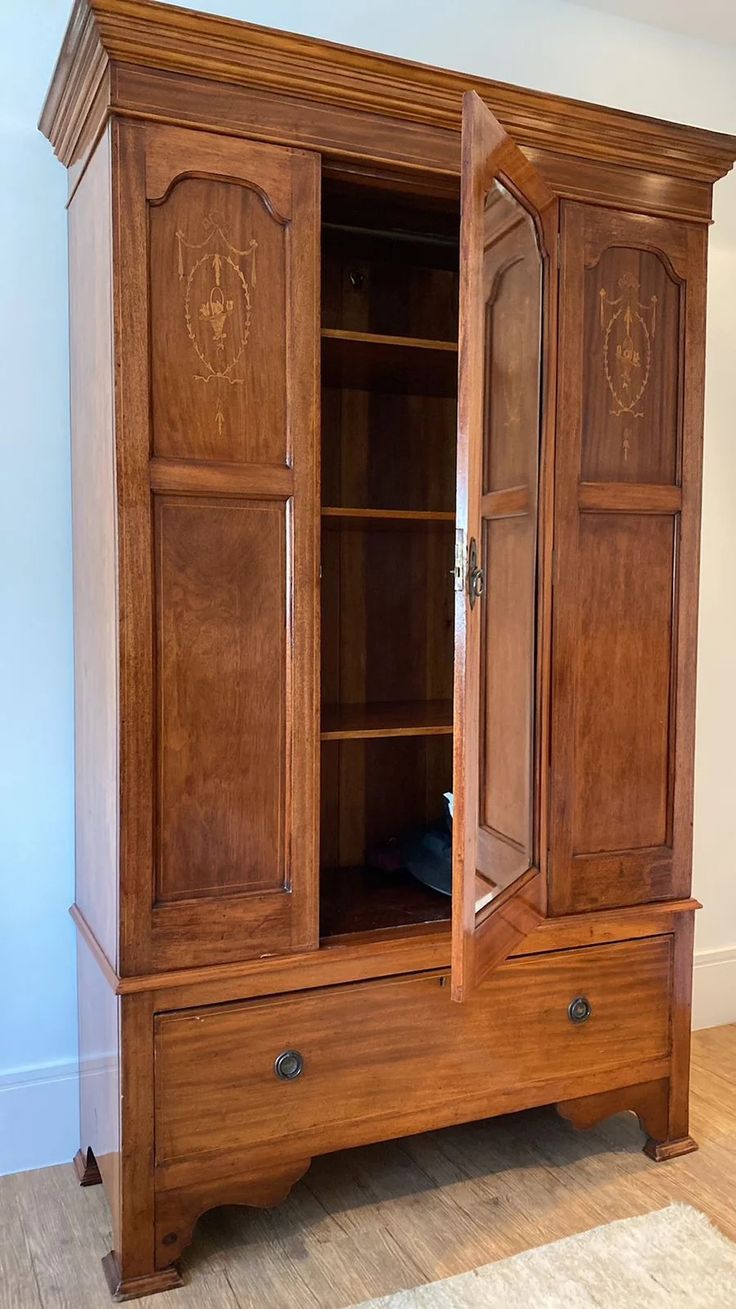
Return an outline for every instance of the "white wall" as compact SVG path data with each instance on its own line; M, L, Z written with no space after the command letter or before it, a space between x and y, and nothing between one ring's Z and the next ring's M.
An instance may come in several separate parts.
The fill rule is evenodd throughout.
M3 362L0 607L4 629L0 683L0 970L0 1172L68 1159L77 1147L73 1073L75 1042L73 937L65 912L72 895L69 491L64 176L34 126L66 20L67 0L4 0L0 7L0 174L3 178L0 225L5 311L0 317L0 358ZM200 8L664 117L736 132L736 48L708 44L558 0L460 0L448 5L431 0L309 0L198 0ZM736 881L730 872L736 829L731 743L736 739L736 516L731 503L736 480L736 446L732 417L736 406L736 177L719 183L711 245L695 842L695 892L706 903L698 924L695 1011L698 1026L736 1020Z
M66 22L66 4L0 0L0 372L2 401L0 421L0 1173L70 1157L76 1147L76 1028L74 936L67 910L73 896L73 766L70 481L69 468L65 179L47 144L35 129L37 113Z

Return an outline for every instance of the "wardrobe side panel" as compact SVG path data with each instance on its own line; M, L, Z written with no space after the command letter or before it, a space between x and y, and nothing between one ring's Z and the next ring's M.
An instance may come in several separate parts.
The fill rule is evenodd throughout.
M117 1228L120 1202L121 1168L120 1073L119 1017L120 1003L82 934L77 934L78 1020L80 1121L79 1145L82 1152L92 1151L100 1174L110 1208L113 1228Z
M104 132L69 206L70 356L75 669L76 901L113 967L117 962L118 912L118 700L117 528L114 441L111 161L110 133Z

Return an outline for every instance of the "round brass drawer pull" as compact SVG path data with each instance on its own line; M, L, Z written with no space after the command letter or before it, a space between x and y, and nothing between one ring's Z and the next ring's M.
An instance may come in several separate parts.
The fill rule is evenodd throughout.
M587 998L583 996L579 996L572 1000L568 1007L568 1016L571 1022L575 1024L580 1024L585 1022L590 1017L592 1010L591 1004Z
M280 1080L293 1081L301 1075L304 1065L304 1059L300 1052L293 1050L287 1050L278 1055L274 1063L274 1073Z

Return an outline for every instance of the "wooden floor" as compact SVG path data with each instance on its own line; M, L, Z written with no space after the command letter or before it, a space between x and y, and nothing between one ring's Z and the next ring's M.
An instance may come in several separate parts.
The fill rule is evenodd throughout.
M689 1202L707 1213L725 1234L736 1240L736 1026L701 1031L693 1038L692 1127L701 1151L671 1163L655 1165L641 1153L642 1137L633 1115L621 1115L589 1133L578 1133L551 1110L537 1110L318 1159L284 1205L270 1212L231 1208L206 1214L182 1264L185 1288L133 1304L190 1309L337 1309L405 1287L451 1275L614 1219L652 1211L674 1200ZM0 1309L105 1309L109 1301L99 1261L112 1243L102 1188L79 1189L71 1165L0 1178Z

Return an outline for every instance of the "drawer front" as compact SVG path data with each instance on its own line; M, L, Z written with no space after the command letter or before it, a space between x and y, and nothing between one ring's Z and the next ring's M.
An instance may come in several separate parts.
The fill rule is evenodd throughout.
M289 1141L296 1149L317 1153L364 1139L340 1128L356 1122L402 1119L396 1135L407 1131L406 1114L425 1115L414 1130L427 1126L427 1111L437 1107L436 1123L462 1120L461 1105L501 1092L537 1088L527 1104L558 1098L554 1087L626 1066L634 1070L631 1080L639 1080L640 1067L669 1055L670 936L514 959L498 969L467 1003L454 1004L440 976L411 976L322 989L274 998L158 1015L156 1019L156 1148L159 1165L214 1151L234 1151ZM589 1002L573 1011L580 1021L572 1020L568 1007L579 997ZM277 1060L284 1052L297 1052L299 1059ZM483 1106L465 1117L483 1116Z

